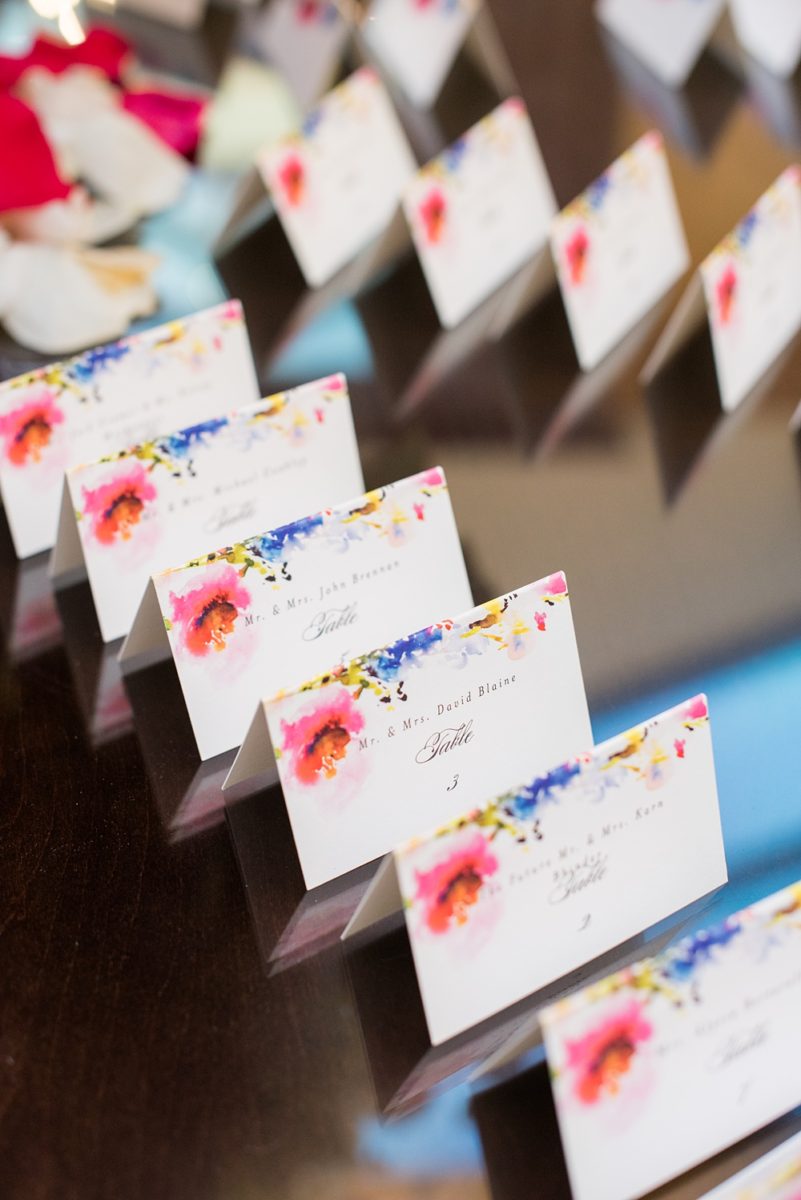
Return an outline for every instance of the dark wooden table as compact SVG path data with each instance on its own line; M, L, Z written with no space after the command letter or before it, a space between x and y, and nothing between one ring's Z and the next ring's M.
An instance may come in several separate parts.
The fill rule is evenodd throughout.
M101 644L85 584L52 598L41 561L17 566L4 522L0 534L0 766L3 782L0 815L0 1196L13 1200L369 1200L513 1200L566 1195L564 1171L542 1067L479 1094L464 1083L425 1100L427 1055L407 944L398 932L346 956L336 940L336 918L307 905L279 797L264 793L228 813L188 806L198 765L171 668L144 672L125 690ZM166 250L171 309L213 302L222 285L243 297L265 390L339 368L349 372L368 484L378 484L439 461L446 469L478 601L560 568L567 572L596 735L605 736L705 686L710 695L732 882L707 910L718 915L801 876L801 800L797 761L801 683L801 502L798 449L787 425L801 393L801 355L791 352L764 393L733 418L720 416L704 338L648 393L637 384L637 374L670 308L664 306L615 373L581 387L558 299L550 300L498 346L481 345L401 414L397 397L433 337L433 317L417 268L408 263L354 304L337 304L291 343L281 344L281 328L302 298L299 276L274 228L262 228L209 271L204 239L219 219L220 182L198 177L187 206L143 230ZM694 262L699 261L794 156L801 123L795 84L779 92L706 54L685 92L637 91L633 74L613 60L583 0L493 0L492 10L531 113L560 203L568 200L650 125L664 129ZM170 53L209 82L236 33L216 14L198 42L172 38ZM443 137L451 137L492 104L476 82L460 77L439 106ZM671 1189L690 1198L734 1167L735 1153ZM0 351L4 376L15 373L32 357L6 342ZM130 22L146 56L166 45L145 22Z

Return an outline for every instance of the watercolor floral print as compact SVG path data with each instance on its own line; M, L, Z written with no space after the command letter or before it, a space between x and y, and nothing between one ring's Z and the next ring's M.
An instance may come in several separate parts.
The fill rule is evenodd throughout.
M540 605L551 606L567 598L567 584L562 572L542 580L537 589L533 619L526 622L522 606L516 605L516 593L481 606L458 621L444 620L371 653L337 666L331 671L305 683L297 694L310 697L293 723L283 721L275 749L283 770L299 785L315 788L321 781L334 781L348 757L358 753L358 737L367 722L358 705L365 695L389 709L408 700L410 682L426 658L437 653L453 670L461 669L469 656L498 652L512 658L521 656L520 642L546 630L536 619ZM323 730L330 734L325 745L336 746L338 752L321 758L316 740ZM338 719L335 729L328 727L332 712Z
M560 226L567 226L565 233L560 234L562 269L563 276L570 290L580 288L588 282L588 272L593 250L593 230L603 218L604 210L613 191L631 187L639 191L649 184L649 168L640 151L643 145L660 150L663 143L659 135L652 133L646 135L618 159L581 194L564 209L559 219Z
M25 401L0 418L0 436L3 440L5 457L13 466L18 467L40 462L43 453L50 443L56 427L64 422L64 413L56 402L56 394L44 384L36 384L30 390Z
M582 1105L595 1105L605 1097L617 1095L624 1077L630 1072L639 1048L653 1036L653 1028L645 1015L644 1006L636 1000L630 1000L603 1016L600 1022L581 1037L566 1044L566 1068L572 1078L574 1095Z
M297 720L290 722L282 721L282 751L289 759L294 777L303 784L313 784L320 778L334 778L353 741L363 731L365 720L348 690L337 687L332 693L325 693Z
M787 190L789 185L794 197L801 181L798 167L789 167L745 216L731 233L725 237L703 264L704 271L712 273L716 280L712 286L711 303L717 327L728 328L736 317L738 292L741 283L742 267L747 266L749 253L753 252L753 243L756 235L774 228L783 232L792 217L792 204L788 200Z
M251 596L234 567L222 566L207 577L200 585L188 588L182 593L170 593L171 617L168 627L177 631L181 643L191 656L203 658L211 653L224 651L243 616L251 607Z
M454 848L439 862L427 870L416 872L416 887L415 900L421 906L426 927L434 934L442 934L452 928L465 925L479 901L486 883L498 870L499 862L488 841L481 832L477 831L463 841L462 845Z
M578 226L566 242L564 247L568 279L572 287L578 287L585 281L587 262L589 256L590 242L586 227Z
M419 205L419 216L423 231L424 240L430 245L435 245L442 241L445 229L447 213L447 200L444 192L440 187L434 186L428 192Z
M4 457L15 467L29 467L43 462L52 446L56 429L68 422L64 400L71 399L81 405L102 402L102 394L98 389L103 377L131 355L132 351L140 346L156 350L169 347L172 355L200 366L208 352L222 350L223 344L218 332L214 332L208 342L199 335L194 320L174 321L158 332L154 340L152 332L130 336L116 343L94 348L71 359L56 363L10 380L0 388L0 399L6 399L12 406L0 416L0 437L3 441ZM243 323L241 304L232 300L209 314L223 329ZM151 371L162 361L158 354L147 355L146 370Z
M101 464L108 464L107 476L94 487L82 486L82 506L76 510L76 520L87 522L93 538L100 546L113 546L130 540L141 527L147 508L158 499L157 479L159 472L165 472L174 480L193 479L198 476L198 460L201 453L210 449L220 437L226 436L229 444L244 453L268 437L279 437L296 445L307 442L311 431L325 424L327 405L347 395L344 376L333 376L319 383L276 394L238 414L212 419L138 445L129 450L97 460Z
M565 1097L582 1107L601 1106L618 1109L633 1121L644 1100L649 1080L645 1060L660 1031L660 1013L687 1011L694 1018L703 1009L706 971L718 968L735 948L756 971L771 951L786 949L788 939L796 940L801 932L801 885L797 884L707 929L700 930L658 956L637 963L556 1004L546 1017L548 1025L586 1007L592 1015L577 1037L564 1034L553 1060L552 1074L566 1085Z
M276 179L288 206L292 208L300 207L305 198L306 188L306 169L302 158L299 153L293 151L286 155L276 170Z
M502 846L522 848L543 841L542 816L548 805L562 802L567 795L578 793L599 804L629 777L634 777L648 792L664 786L676 764L686 759L692 733L708 723L706 700L700 695L682 707L659 735L656 721L632 730L609 742L604 758L584 753L524 785L502 795L492 802L453 821L438 830L431 841L442 844L443 863L448 862L454 840L470 834L484 839L500 853ZM542 589L544 600L567 594L563 576L551 576ZM419 909L423 898L419 890L405 899L407 907ZM438 932L448 932L456 926L444 921ZM465 924L470 914L465 908L460 925ZM424 925L433 930L431 922L424 915ZM685 736L673 737L678 729Z
M327 509L252 538L192 560L176 570L198 570L223 560L236 567L242 577L251 572L259 575L266 583L279 587L282 581L292 581L297 560L313 540L322 539L344 554L352 544L374 536L384 539L395 548L400 548L413 538L416 523L425 521L427 508L432 499L447 492L445 477L438 467L414 477L417 499L408 506L397 499L397 490L405 481L368 493L350 509Z
M83 514L90 519L93 536L101 544L110 545L118 541L130 539L135 528L141 520L148 504L157 499L157 491L143 465L134 463L112 480L91 489L83 488Z
M731 322L735 306L738 281L738 273L733 263L729 262L721 273L715 285L716 312L719 326L728 326Z

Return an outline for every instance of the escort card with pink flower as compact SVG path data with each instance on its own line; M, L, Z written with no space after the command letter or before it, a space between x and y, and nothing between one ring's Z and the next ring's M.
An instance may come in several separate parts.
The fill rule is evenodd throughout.
M306 885L312 888L387 853L398 843L476 804L592 740L565 576L560 572L467 612L442 619L260 705L226 786L241 781L256 764L263 767L274 753Z
M306 282L313 287L323 285L389 227L399 210L402 191L417 165L385 88L374 70L363 67L325 96L318 106L307 116L299 132L267 148L259 155L258 166Z
M152 577L119 658L129 666L172 653L202 760L239 746L261 697L297 687L305 680L350 659L360 646L398 637L412 620L421 624L433 613L461 612L472 600L444 472L437 467L210 553Z
M481 8L481 0L372 0L365 14L362 29L362 37L369 53L390 78L397 82L413 105L428 109L434 104Z
M447 328L454 327L547 245L550 226L557 205L528 114L521 99L510 98L414 175L404 194L404 209L440 322Z
M0 384L0 489L17 556L26 557L52 547L56 539L64 475L68 468L157 436L161 431L202 421L259 400L259 390L240 302L233 301L85 352L69 360L48 365Z
M597 0L595 10L598 18L623 45L638 58L659 78L670 87L680 87L685 83L714 33L725 11L726 0Z
M705 1195L700 1200L797 1200L801 1193L801 1134L796 1134Z
M732 411L748 397L801 328L801 290L797 287L801 269L801 166L788 167L729 235L725 237L700 265L644 368L643 377L649 382L705 324L709 327L722 409Z
M629 967L548 1007L540 1014L561 1134L574 1200L635 1200L792 1110L801 1102L801 1024L797 1018L801 1001L801 883L796 883L711 927L685 938L662 954ZM686 820L680 871L695 839L695 817Z
M515 778L528 780L505 791L484 790L482 807L461 810L448 823L395 849L354 916L345 936L366 928L390 909L403 907L430 1036L436 1046L586 964L725 883L727 877L718 806L713 753L705 698L700 696L588 751L572 755L555 767L544 769L554 740L535 745L542 716L533 718L525 753L514 755ZM555 689L542 698L552 705Z
M688 268L689 257L662 137L652 130L643 136L553 220L550 240L561 291L580 366L590 371L604 359L668 292Z
M218 416L66 472L58 539L52 555L52 573L57 577L86 567L103 639L107 642L128 633L150 575L205 549L211 539L240 539L255 528L275 527L328 503L338 503L362 492L364 487L346 380L339 374L278 394L226 416Z

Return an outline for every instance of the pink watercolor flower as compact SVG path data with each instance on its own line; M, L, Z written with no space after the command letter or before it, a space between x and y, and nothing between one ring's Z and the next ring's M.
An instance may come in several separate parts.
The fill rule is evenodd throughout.
M464 925L469 919L471 910L477 903L486 880L498 870L499 864L486 839L479 831L467 843L426 872L416 871L416 897L423 905L425 922L432 933L443 934L454 926Z
M304 164L300 156L296 153L290 153L284 159L277 171L277 178L287 202L290 207L298 207L303 201L305 194L306 173Z
M545 632L547 627L547 615L543 612L538 612L534 614L536 626L539 631Z
M129 540L148 503L156 499L157 491L143 465L137 462L114 479L93 489L83 488L84 511L91 519L93 536L102 544L109 545L118 540Z
M729 262L716 284L715 290L719 321L721 325L728 325L732 317L738 282L738 276L733 264Z
M413 509L417 520L422 521L425 519L425 509L423 504L415 502L413 505Z
M590 244L588 235L583 226L579 226L574 232L570 239L565 243L565 252L570 283L574 286L580 286L584 280Z
M55 402L55 397L45 386L27 393L28 399L21 405L0 418L0 436L4 437L6 458L16 466L23 466L30 462L39 462L45 449L50 443L54 428L65 420L64 415Z
M242 307L240 301L236 300L229 300L223 305L221 317L224 322L229 323L238 323L242 321Z
M420 476L420 480L423 485L430 488L443 486L445 482L443 473L438 467L425 472Z
M282 754L289 756L291 769L296 779L304 785L314 785L322 778L330 779L336 776L340 763L346 756L351 742L364 728L364 717L347 689L338 687L332 690L325 690L308 711L292 723L282 719Z
M419 215L423 225L426 240L430 245L438 244L441 240L446 222L447 206L447 200L441 188L433 186L419 205Z
M607 1017L594 1029L578 1040L567 1042L567 1067L575 1076L574 1090L577 1098L584 1105L594 1105L606 1096L614 1096L620 1091L622 1079L630 1070L640 1044L650 1039L653 1033L653 1027L644 1015L643 1006L636 1000L631 1000L622 1006L619 1011Z
M192 588L182 595L170 594L173 623L180 627L183 644L193 656L204 657L210 650L221 651L226 648L226 639L233 633L236 621L242 612L250 607L251 598L234 566L227 565L216 571L199 586Z
M563 572L558 572L547 577L542 588L542 594L544 598L550 597L554 600L564 598L568 593L566 578Z
M685 719L693 721L700 721L705 719L708 715L708 708L704 696L697 696L688 705L684 713Z
M675 738L674 743L674 747L677 757L681 759L685 758L686 739Z
M318 407L314 409L314 415L316 420L318 424L323 424L325 421L325 413L323 409Z

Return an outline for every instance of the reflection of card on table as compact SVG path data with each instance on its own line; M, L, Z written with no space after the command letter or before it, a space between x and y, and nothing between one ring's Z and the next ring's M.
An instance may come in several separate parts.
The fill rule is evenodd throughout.
M525 106L519 99L510 99L465 133L463 137L417 172L404 192L404 208L422 266L442 325L452 329L537 253L547 242L550 223L556 209L552 189Z
M260 398L240 303L233 301L28 373L0 384L0 487L17 555L24 558L55 544L64 472L70 467L152 438L167 429L189 425Z
M342 59L352 31L351 22L338 4L330 0L273 0L252 18L248 26L249 37L269 62L279 70L304 108L308 107L335 83Z
M738 407L762 379L801 326L801 295L797 286L801 268L801 168L789 167L728 236L703 260L645 366L642 378L649 383L708 322L722 407L727 413Z
M415 0L372 0L362 25L362 37L370 53L388 75L398 82L412 104L428 109L436 100L454 61L479 11L480 0L436 0L432 3L421 4Z
M801 7L796 0L728 0L735 32L744 49L772 73L782 77L788 77L795 71L801 58Z
M688 253L662 138L653 131L643 136L553 220L552 248L564 304L582 370L592 370L677 281L688 266Z
M472 601L444 473L438 467L200 558L153 577L120 656L124 662L167 651L173 655L201 757L205 759L240 745L260 698L294 686L350 657L360 647L398 636L411 620L422 624L432 613L457 612Z
M726 877L711 740L704 699L700 697L584 754L567 761L491 802L394 851L350 925L351 932L365 925L392 901L404 911L432 1044L447 1040L595 959L723 884ZM694 828L691 845L685 835L689 823Z
M678 87L684 84L720 21L725 9L725 0L597 0L596 16L618 39L668 85Z
M801 1134L797 1134L735 1175L730 1179L704 1195L701 1200L796 1200L801 1188Z
M258 751L265 757L272 743L306 886L314 887L381 856L399 843L485 799L521 776L543 767L559 747L564 755L592 739L565 577L559 572L509 595L412 633L262 705L232 772L232 782Z
M340 502L364 490L346 380L340 374L275 395L228 416L220 416L67 472L58 537L51 567L55 576L86 566L103 639L109 641L128 633L150 575L186 560L213 541L237 541L254 530L274 527L322 506Z
M388 230L397 212L403 187L415 169L414 159L385 88L374 71L363 67L329 93L306 119L300 132L261 153L259 166L288 239L309 286L316 287L325 283L372 241Z
M801 1081L795 1068L801 1059L801 1028L797 1019L801 987L801 885L795 885L679 942L674 948L572 995L542 1012L541 1019L572 1191L576 1200L630 1200L658 1187L796 1107L801 1101Z

